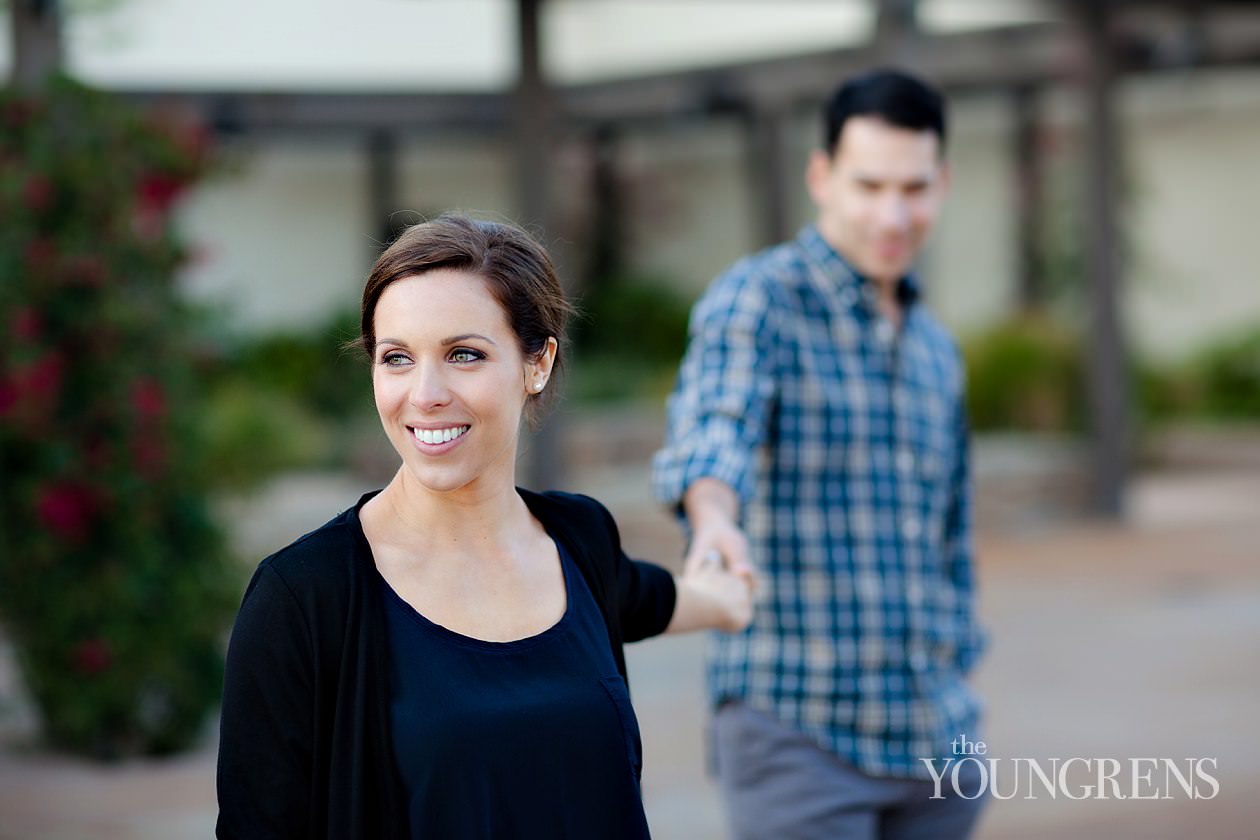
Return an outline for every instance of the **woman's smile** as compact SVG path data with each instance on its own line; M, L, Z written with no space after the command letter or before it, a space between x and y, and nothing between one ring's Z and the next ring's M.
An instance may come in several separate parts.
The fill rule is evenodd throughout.
M407 427L420 451L429 455L441 454L451 450L462 441L465 435L472 427L468 424L461 425L449 425L437 427L423 427L411 426Z

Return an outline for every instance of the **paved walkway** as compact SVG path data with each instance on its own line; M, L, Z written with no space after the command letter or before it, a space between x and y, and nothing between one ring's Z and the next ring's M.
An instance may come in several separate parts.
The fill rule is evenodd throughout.
M1260 471L1225 467L1208 472L1146 475L1137 484L1130 527L1061 526L1034 534L981 539L982 610L994 642L977 680L991 707L985 737L998 758L1107 757L1216 757L1220 794L1213 800L1128 801L1012 800L991 805L980 838L1260 838L1260 721L1260 656ZM215 809L213 725L201 750L176 760L99 766L33 750L29 745L30 720L14 678L9 651L0 645L0 840L179 840L211 836ZM644 793L657 840L716 840L725 836L719 805L702 763L701 637L659 639L630 647L629 663L646 750ZM257 501L236 539L252 557L323 521L362 489L344 477L306 476L281 481ZM574 485L604 499L619 517L629 549L645 557L676 558L681 545L674 526L646 498L645 476L635 470L587 471Z

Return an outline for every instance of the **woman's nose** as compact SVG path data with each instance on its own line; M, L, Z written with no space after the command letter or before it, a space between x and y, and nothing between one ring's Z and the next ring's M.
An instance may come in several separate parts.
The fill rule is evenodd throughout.
M428 410L450 403L451 395L444 366L440 364L422 362L416 368L409 398L412 405L422 410Z

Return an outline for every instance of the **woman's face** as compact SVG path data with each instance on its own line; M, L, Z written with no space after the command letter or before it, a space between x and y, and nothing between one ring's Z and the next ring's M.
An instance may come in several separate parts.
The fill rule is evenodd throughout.
M439 493L513 485L521 415L526 399L549 375L555 351L553 339L539 361L525 359L505 314L484 280L468 271L436 270L395 281L380 296L373 317L376 344L373 363L373 382L376 406L386 434L403 461L404 468L423 488Z

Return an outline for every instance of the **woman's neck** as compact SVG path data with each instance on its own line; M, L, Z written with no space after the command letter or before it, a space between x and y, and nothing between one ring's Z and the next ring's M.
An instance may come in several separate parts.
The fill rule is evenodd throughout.
M479 556L489 559L512 554L511 548L529 535L533 521L525 504L510 481L496 482L493 486L482 482L449 492L434 492L418 484L403 467L378 496L368 503L374 508L370 515L376 537L417 556L439 557L456 550L462 557Z

